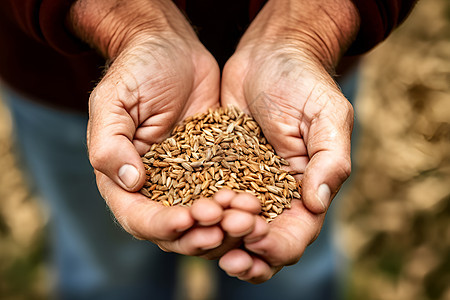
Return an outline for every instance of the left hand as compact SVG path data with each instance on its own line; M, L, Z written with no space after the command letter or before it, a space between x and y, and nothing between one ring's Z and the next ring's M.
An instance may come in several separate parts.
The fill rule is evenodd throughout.
M137 238L151 241L164 250L187 255L196 255L211 259L215 259L242 242L246 235L258 240L267 234L267 224L262 224L259 215L259 200L250 198L243 206L231 198L239 198L234 192L217 194L214 201L203 199L191 207L166 207L149 199L137 192L144 184L146 176L141 157L151 146L167 137L176 123L196 113L219 106L220 71L214 58L200 42L188 22L171 0L131 0L127 1L113 0L79 0L72 5L69 22L75 35L92 46L112 62L110 66L90 97L87 142L90 161L95 171L99 191L119 223L128 232Z
M267 236L257 242L249 241L245 243L246 250L238 249L231 250L221 258L219 264L228 274L253 283L260 283L269 279L284 266L296 263L302 255L306 247L316 239L324 222L325 214L333 198L350 173L350 140L353 123L353 108L341 93L328 71L333 68L343 50L340 43L336 45L326 39L318 28L308 28L291 35L282 24L287 17L278 14L282 9L278 2L289 2L289 0L269 1L250 27L241 41L236 52L227 63L223 73L221 98L223 107L232 103L252 115L261 126L265 136L274 147L277 153L290 163L289 168L297 173L296 178L302 181L302 200L293 200L291 209L285 211L270 224ZM303 13L318 13L312 6L318 5L307 1L296 1L302 4ZM347 2L347 8L352 17L354 7L346 1L324 1L324 9L332 8L335 3ZM305 20L298 26L314 26L314 22L310 23ZM350 34L355 34L354 30L349 29ZM320 38L311 38L320 34ZM325 44L317 43L318 39ZM341 29L340 34L346 31Z

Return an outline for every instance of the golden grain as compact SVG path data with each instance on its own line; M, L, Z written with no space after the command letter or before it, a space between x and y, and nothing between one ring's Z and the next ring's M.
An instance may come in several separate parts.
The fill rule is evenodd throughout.
M226 188L239 192L246 192L255 196L260 200L262 211L261 215L269 222L290 207L292 199L300 199L300 185L291 174L297 174L283 169L282 166L289 166L288 162L275 153L272 146L268 144L258 124L251 118L235 107L213 109L205 113L189 117L181 124L175 127L172 132L172 136L158 144L153 144L150 149L142 158L148 179L141 191L141 193L152 200L159 201L165 206L182 205L190 206L197 199L201 197L210 197L221 189Z

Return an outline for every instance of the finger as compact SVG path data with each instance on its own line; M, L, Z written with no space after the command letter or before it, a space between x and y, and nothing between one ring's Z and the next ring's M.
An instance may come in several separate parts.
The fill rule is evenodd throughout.
M219 267L223 270L230 276L239 278L241 280L256 284L264 282L268 280L283 267L272 267L268 264L256 256L252 255L241 249L233 249L222 256L219 261Z
M88 138L88 144L89 158L93 167L106 175L123 188L129 191L136 191L140 189L145 181L145 170L139 154L133 144L132 140L136 130L136 125L123 104L119 105L120 101L118 100L117 95L110 91L105 91L105 87L99 86L92 94L90 100L90 116L88 130L87 134Z
M269 224L269 231L267 235L260 240L255 242L245 242L244 245L247 250L256 254L272 266L282 266L294 264L299 260L307 246L316 238L319 233L322 226L325 214L312 214L303 204L301 200L293 200L291 209L286 210Z
M261 210L261 204L259 199L252 195L248 193L244 192L241 192L231 199L230 207L236 209L237 209L253 214L259 214Z
M214 194L213 199L217 202L224 208L233 208L242 210L251 213L255 214L259 214L261 210L260 200L254 196L248 193L242 192L237 192L227 189L223 189L218 192Z
M259 284L267 281L273 277L273 275L277 273L283 267L272 267L264 261L259 258L255 256L251 256L253 261L252 266L248 271L243 273L238 276L237 275L238 279L251 283L255 284Z
M193 218L197 221L199 225L206 226L216 224L222 220L223 214L223 210L222 206L218 203L209 199L201 198L196 200L191 207L191 213Z
M264 238L269 232L269 225L264 219L259 216L255 216L255 224L252 232L245 236L243 240L246 243L251 244L249 243L254 243Z
M351 140L351 134L353 123L353 109L346 99L332 99L312 122L308 133L307 144L308 152L310 159L302 179L302 198L307 208L314 213L324 213L328 208L333 198L345 180L349 177L351 170L351 160L350 156Z
M269 227L266 221L259 216L253 216L255 219L255 224L253 230L249 234L244 236L244 238L240 237L233 237L228 234L225 234L225 238L223 239L222 244L218 247L210 251L205 252L201 257L208 259L218 259L226 253L232 249L238 248L242 245L243 241L256 242L262 239L267 235L269 231Z
M205 254L209 250L214 249L220 246L225 236L219 226L214 226L204 227L200 226L191 229L187 231L184 235L177 239L172 241L163 241L159 243L161 249L167 251L174 252L185 255L194 256L199 256Z
M237 193L233 191L226 188L220 190L213 195L213 199L218 203L225 209L230 207L232 199L235 197L236 197Z
M351 166L350 159L347 155L339 156L329 151L316 154L311 160L307 167L302 180L302 198L305 204L312 213L322 213L326 212L332 200L337 193L344 182L350 175Z
M256 216L247 212L235 209L227 209L224 213L223 220L222 218L221 225L222 229L229 235L232 237L242 237L248 234L253 231L256 221Z
M225 236L221 244L217 247L213 249L204 252L204 253L199 256L201 257L210 260L216 260L221 258L222 256L228 252L233 249L239 248L242 244L242 238L236 237L232 237L225 233Z
M241 249L233 249L228 252L221 257L219 261L219 267L223 270L229 275L234 277L245 273L250 270L253 264L253 260L251 256L245 251Z
M183 234L183 232L194 225L194 221L187 207L176 206L172 207L165 207L159 203L150 200L146 197L138 193L131 193L124 190L116 184L108 177L100 172L96 172L99 190L117 220L126 231L138 238L152 241L165 240L173 240Z

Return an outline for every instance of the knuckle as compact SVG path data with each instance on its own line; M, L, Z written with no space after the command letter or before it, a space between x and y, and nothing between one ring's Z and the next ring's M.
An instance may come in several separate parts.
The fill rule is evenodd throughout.
M101 171L103 171L110 161L110 155L109 151L106 147L102 146L91 146L89 150L88 149L89 159L91 164L94 169Z
M347 117L348 123L353 124L354 116L354 109L352 104L348 101L347 102Z
M276 267L288 266L293 265L299 262L301 257L303 254L303 252L300 256L300 254L291 255L293 256L286 258L286 260L285 261L281 261L277 264L274 264L275 268Z
M351 116L353 117L354 111L353 105L347 100L346 100L345 104L346 102L347 113Z
M340 174L343 180L345 180L350 176L352 169L351 162L350 158L343 158L338 162L340 173Z

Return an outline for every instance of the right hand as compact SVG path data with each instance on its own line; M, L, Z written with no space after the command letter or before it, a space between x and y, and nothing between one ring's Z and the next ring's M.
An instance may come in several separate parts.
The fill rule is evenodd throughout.
M192 207L166 207L145 197L137 192L143 186L146 175L140 156L147 152L152 144L159 142L169 135L175 124L188 116L219 106L219 69L215 60L199 41L188 23L171 1L144 1L136 0L117 3L113 0L107 1L79 0L72 8L73 31L84 40L91 44L107 58L113 61L103 78L91 94L89 105L89 119L87 135L87 144L91 163L95 170L99 190L117 220L125 230L137 238L151 241L164 250L189 255L203 255L208 258L217 258L236 245L236 240L225 239L224 231L237 232L238 239L256 230L256 237L265 235L264 227L259 226L258 217L252 208L247 211L234 208L230 201L202 201ZM220 222L225 223L221 229Z
M272 144L277 153L290 163L289 170L296 174L296 179L302 181L302 200L292 200L292 208L285 211L270 224L268 234L258 242L246 241L243 248L230 251L221 258L219 266L231 276L253 283L260 283L268 280L285 266L294 264L301 258L307 246L315 240L321 230L327 210L333 198L350 173L350 141L353 122L353 109L337 87L329 73L333 70L341 55L357 33L359 20L357 10L349 0L270 0L264 7L242 38L234 54L225 65L221 89L223 105L231 104L239 107L251 114L259 124L268 142Z

